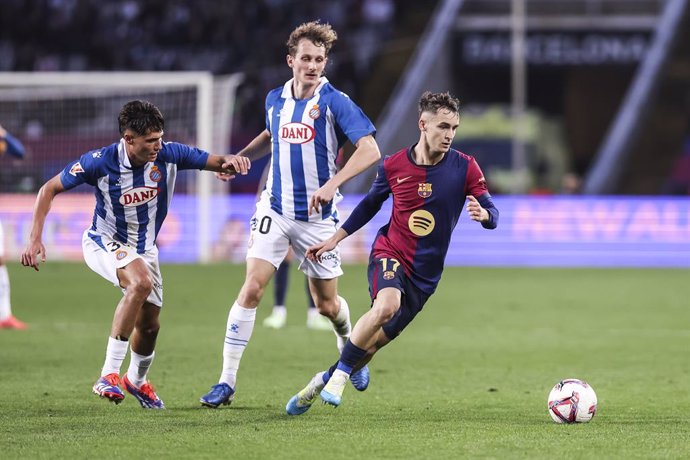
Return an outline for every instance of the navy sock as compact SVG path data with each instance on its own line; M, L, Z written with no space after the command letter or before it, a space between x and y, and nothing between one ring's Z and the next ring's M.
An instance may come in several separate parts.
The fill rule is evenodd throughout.
M366 355L367 351L354 345L349 339L342 350L340 359L337 365L337 368L346 373L351 374L353 369Z
M334 371L336 370L338 363L337 361L336 363L331 366L328 370L326 370L322 376L323 384L327 384Z
M286 294L288 286L288 282L289 270L291 263L288 261L283 261L279 266L276 272L275 277L274 292L275 300L274 305L285 305Z

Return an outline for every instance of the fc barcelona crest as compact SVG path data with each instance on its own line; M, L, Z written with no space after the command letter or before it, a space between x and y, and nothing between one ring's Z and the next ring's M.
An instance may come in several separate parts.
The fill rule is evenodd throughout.
M418 193L420 197L425 198L427 198L432 195L432 184L430 183L419 183Z
M315 119L319 118L320 114L320 110L318 104L316 104L309 110L308 114L310 118Z

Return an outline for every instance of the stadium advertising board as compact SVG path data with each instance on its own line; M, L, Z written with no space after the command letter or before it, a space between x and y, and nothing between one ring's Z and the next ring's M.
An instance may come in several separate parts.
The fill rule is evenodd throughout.
M490 266L629 267L667 267L690 268L690 198L535 197L527 196L495 197L501 215L498 229L491 231L484 230L463 214L456 228L447 258L447 265ZM68 193L57 198L45 225L44 241L49 260L81 260L81 234L91 224L94 199L91 195ZM211 258L217 261L243 262L247 245L250 219L254 211L254 195L213 198L214 220L211 224L212 239ZM158 240L161 262L193 263L199 259L197 204L196 196L176 195ZM16 260L23 249L29 231L33 196L0 194L0 219L4 225L6 256ZM343 243L343 261L350 263L366 261L371 243L379 228L387 223L391 202L387 202L377 216L366 226ZM346 218L361 197L350 196L338 205L342 218Z

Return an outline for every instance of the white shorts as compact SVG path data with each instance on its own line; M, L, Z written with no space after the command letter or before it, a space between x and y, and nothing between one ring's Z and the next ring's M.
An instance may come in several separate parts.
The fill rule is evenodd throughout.
M134 248L105 236L94 234L88 230L83 233L82 245L84 258L89 268L119 288L120 284L115 270L124 267L136 259L142 259L148 268L153 284L153 289L147 301L161 308L163 301L163 288L162 277L158 260L158 251L155 246L143 254L138 254Z
M288 247L292 245L294 254L300 263L299 268L309 277L319 279L332 279L342 275L340 252L338 247L322 256L322 262L313 262L305 258L307 248L331 237L336 231L338 227L334 219L329 218L319 222L304 222L286 218L271 209L258 208L251 220L251 231L248 245L247 258L256 258L268 261L277 268L287 255Z

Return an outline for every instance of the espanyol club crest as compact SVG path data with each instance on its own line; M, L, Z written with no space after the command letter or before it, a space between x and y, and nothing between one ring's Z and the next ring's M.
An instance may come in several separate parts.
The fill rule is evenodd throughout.
M310 118L315 119L319 118L320 114L320 110L318 104L316 104L309 110L308 114Z
M430 183L420 183L419 185L418 192L419 196L423 198L427 198L432 195L432 184Z
M151 169L149 176L150 180L154 181L155 182L159 182L162 178L162 173L155 164Z
M124 259L128 254L127 252L123 250L120 250L116 252L116 258L118 261Z

